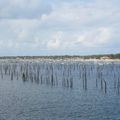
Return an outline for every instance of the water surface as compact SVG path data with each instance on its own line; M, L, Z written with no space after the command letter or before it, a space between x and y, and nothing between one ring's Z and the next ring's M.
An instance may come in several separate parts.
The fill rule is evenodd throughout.
M4 61L0 63L0 120L97 120L120 120L120 100L119 89L120 85L119 81L120 77L120 63L112 62L44 62L28 62Z

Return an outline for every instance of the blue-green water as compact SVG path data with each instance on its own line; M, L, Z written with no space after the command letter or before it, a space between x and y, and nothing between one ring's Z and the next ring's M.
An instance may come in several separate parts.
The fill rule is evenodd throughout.
M21 79L23 77L23 73L27 73L23 70L20 74L19 67L21 66L20 63L1 63L2 68L1 66L0 70L2 69L1 75L4 74L0 79L0 120L120 120L120 97L119 93L120 63L102 63L102 69L101 64L97 63L84 63L86 70L83 74L84 68L80 67L83 63L51 63L39 63L34 67L35 69L30 73L34 76L36 66L43 65L41 69L39 74L39 78L34 77L34 79L30 80L29 75L30 75L28 71L28 76L25 80ZM11 79L11 73L7 72L5 75L4 67L10 65L10 71L12 71L15 64L18 68L16 66L15 71L19 71L18 78L14 77L16 73L13 74L13 79ZM50 67L45 68L46 64L48 66L52 66L53 74L52 78L49 72L51 71ZM87 80L87 87L83 86L83 79ZM103 84L101 88L101 79L104 79L106 83L106 88L103 80ZM33 63L26 63L30 66L34 66ZM98 82L96 87L96 78ZM25 63L23 66L27 65ZM97 67L99 69L96 69L96 65ZM70 74L67 72L70 71ZM67 79L65 83L64 81ZM86 79L85 75L87 76ZM42 83L41 81L42 78Z

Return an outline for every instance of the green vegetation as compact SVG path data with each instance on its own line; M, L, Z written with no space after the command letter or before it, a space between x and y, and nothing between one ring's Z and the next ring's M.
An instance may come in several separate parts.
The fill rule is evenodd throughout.
M97 55L93 55L79 56L75 56L77 55L73 56L68 55L60 56L6 56L0 57L0 59L55 59L53 60L62 59L74 59L72 58L77 59L77 58L84 59L107 59L105 58L112 59L120 59L120 53L118 54L111 54Z

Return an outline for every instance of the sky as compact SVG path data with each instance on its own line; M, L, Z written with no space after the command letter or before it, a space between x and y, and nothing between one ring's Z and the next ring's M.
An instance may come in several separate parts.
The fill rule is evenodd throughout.
M80 55L99 54L120 53L120 0L0 0L0 56L22 56L26 55L29 56L35 55L33 56L40 55Z

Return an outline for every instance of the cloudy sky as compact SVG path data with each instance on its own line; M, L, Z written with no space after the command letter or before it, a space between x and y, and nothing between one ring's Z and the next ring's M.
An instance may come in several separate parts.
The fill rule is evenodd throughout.
M0 56L9 55L80 55L95 54L112 53L116 53L120 52L120 0L0 0Z

